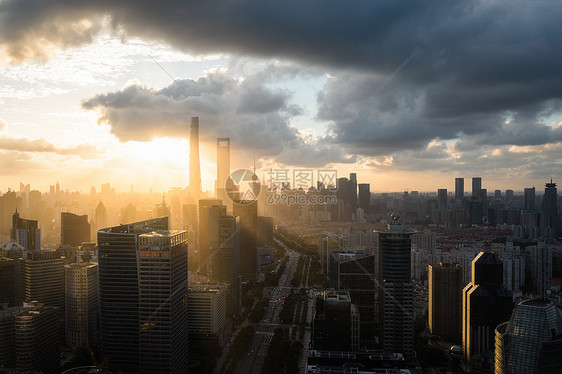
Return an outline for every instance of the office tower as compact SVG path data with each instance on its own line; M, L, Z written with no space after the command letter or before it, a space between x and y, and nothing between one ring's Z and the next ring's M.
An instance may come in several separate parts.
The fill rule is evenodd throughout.
M462 201L464 197L464 178L455 178L455 200L458 201Z
M312 331L312 345L315 350L346 351L359 351L360 329L360 315L348 292L334 291L324 291L315 294L315 304Z
M188 302L189 334L189 339L198 342L206 342L223 346L225 337L227 298L225 287L221 285L211 284L194 284L189 286L187 298Z
M339 291L348 292L353 302L357 307L361 317L360 325L361 335L361 347L372 347L375 343L375 328L376 322L375 299L376 281L375 262L375 254L367 252L348 253L340 252L331 252L329 255L329 287Z
M445 211L447 210L448 200L447 189L438 189L438 208L443 211Z
M473 225L481 225L483 220L483 205L481 200L474 197L472 197L470 202L469 205L469 214L470 224Z
M494 199L497 201L501 200L502 196L501 190L495 190L494 193Z
M15 346L15 316L26 309L22 306L8 307L4 304L0 303L0 367L5 368L15 368L16 363Z
M551 181L545 184L545 192L543 196L542 205L542 216L543 222L542 226L543 232L543 236L551 238L557 238L559 233L560 225L560 220L558 215L557 200L557 185ZM548 229L550 229L550 233L548 235Z
M531 187L533 188L525 188L524 191L524 210L530 211L534 211L535 209L535 187Z
M199 148L199 117L191 117L190 140L190 156L189 179L189 184L190 192L192 196L194 201L198 201L200 197L202 188L201 183L201 173L200 169Z
M482 182L481 177L473 177L472 180L472 197L474 197L478 199L480 199L481 195L480 193L482 186Z
M401 352L408 361L414 357L414 326L413 289L411 278L411 232L406 231L400 223L400 215L395 211L391 216L391 221L386 231L378 232L379 238L379 270L378 274L380 291L379 296L380 320L382 327L382 341L384 350L392 352Z
M206 274L208 271L208 259L210 254L209 229L209 208L215 205L219 205L222 206L222 201L219 199L201 199L198 203L199 208L198 211L198 260L199 264L198 268L201 273Z
M544 241L540 241L536 246L530 247L531 253L531 268L532 276L538 297L545 299L546 297L546 291L548 290L549 282L552 277L552 263L553 265L552 247L548 246Z
M75 247L82 245L82 243L90 241L90 225L88 222L88 215L83 215L79 216L68 212L61 212L61 245L68 245Z
M37 250L33 251L24 251L20 260L18 258L16 272L16 303L37 301L51 307L58 307L61 313L64 309L65 301L65 285L64 270L65 260L61 256L61 252L57 250Z
M233 206L233 216L240 216L240 231L239 235L240 251L240 274L243 280L256 280L258 270L257 263L257 229L258 225L257 212L257 200L249 203L235 203Z
M103 356L108 357L109 367L115 370L137 372L139 371L139 328L140 324L139 313L138 238L142 234L154 231L168 229L168 216L155 219L101 229L97 232L99 265L98 267L99 279L98 285L100 314L100 342Z
M168 216L166 217L171 217L171 214L170 207L167 206L164 195L164 193L162 197L162 201L160 204L156 204L155 208L155 212L156 214L154 218Z
M561 372L560 354L562 353L562 319L554 303L543 299L521 301L515 308L508 322L501 323L495 331L495 374L526 374L557 373Z
M15 316L15 342L16 368L20 371L40 371L46 374L54 374L60 372L59 367L60 354L59 350L60 332L60 325L59 320L60 312L59 308L45 305L36 302L26 306L30 306Z
M16 306L16 297L15 292L17 260L12 258L4 257L0 251L0 305L5 304L12 306Z
M461 338L462 292L463 287L462 278L462 269L459 264L445 263L441 263L437 265L429 265L429 328L431 334L439 336L448 341L456 344L460 344Z
M514 194L513 190L509 189L505 191L506 201L511 201L513 200L513 196Z
M124 222L132 222L136 221L137 211L136 207L131 203L129 203L125 208L121 209L121 221Z
M358 185L359 191L359 207L362 208L365 213L368 213L370 208L370 201L371 195L370 188L370 184L366 183L362 183Z
M356 212L357 206L357 180L349 180L346 178L339 178L337 181L337 189L336 194L338 201L342 201L343 205L343 210L339 216L340 221L352 221L352 214ZM353 172L351 175L355 175Z
M98 298L98 264L82 262L70 264L65 266L65 322L66 346L73 348L82 348L97 347L99 343L98 318L99 317Z
M274 241L273 232L274 230L273 217L258 216L258 246L272 246Z
M462 344L464 360L468 363L476 355L485 356L494 351L494 330L497 325L509 319L513 307L511 293L503 287L503 264L493 252L480 252L472 262L472 280L463 290Z
M225 189L226 187L227 181L230 175L230 138L217 138L217 197L221 198L218 194L220 189Z
M209 246L210 250L209 269L209 277L212 283L223 284L226 286L227 299L227 315L231 315L240 313L240 245L239 241L240 221L239 217L235 217L227 214L225 205L216 205L209 208Z
M186 373L188 365L188 313L186 301L187 297L187 260L187 232L176 230L161 230L139 235L138 269L139 289L139 316L140 332L139 339L140 373Z
M95 225L97 229L101 229L102 228L107 227L108 221L107 211L103 203L100 201L97 206L95 210Z
M12 215L12 228L10 232L10 240L17 242L21 245L27 250L37 250L41 249L40 240L40 229L38 229L38 222L34 220L22 219L17 211Z

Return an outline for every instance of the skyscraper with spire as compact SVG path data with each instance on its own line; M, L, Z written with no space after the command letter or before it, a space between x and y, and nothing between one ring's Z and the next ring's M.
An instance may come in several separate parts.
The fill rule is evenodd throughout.
M202 188L201 185L201 172L200 168L199 147L199 117L191 117L190 138L190 156L189 179L189 184L190 192L193 197L195 201L199 200L201 193Z

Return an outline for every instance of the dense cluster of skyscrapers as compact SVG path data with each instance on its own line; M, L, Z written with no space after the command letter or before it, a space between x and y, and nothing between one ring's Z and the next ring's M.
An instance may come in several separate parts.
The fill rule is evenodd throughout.
M470 197L465 195L464 178L456 178L454 195L441 188L432 196L410 191L397 198L396 194L371 194L369 183L358 183L356 174L334 180L335 185L318 182L315 189L293 189L294 194L323 194L337 197L337 203L296 204L292 207L263 203L274 191L263 189L255 173L250 173L248 195L230 174L230 138L217 138L217 177L213 194L202 192L199 158L199 120L195 117L191 120L189 188L169 190L167 204L165 196L148 215L130 203L121 210L118 223L110 202L117 194L105 184L90 218L60 209L58 248L44 249L39 220L22 218L22 207L35 218L54 214L41 201L41 195L22 184L19 196L11 191L0 197L0 229L9 234L9 241L0 248L0 367L56 374L60 368L59 346L84 350L98 359L97 367L114 373L184 373L197 370L188 357L191 344L226 344L231 319L242 312L242 284L260 281L260 253L272 253L274 223L292 221L311 228L318 242L318 261L328 286L315 292L308 364L320 373L343 367L361 367L374 373L379 368L416 372L414 321L428 311L428 330L436 344L446 348L452 370L477 373L536 373L560 371L561 364L553 358L562 353L562 322L559 303L549 295L551 278L560 258L551 248L561 231L556 183L546 183L545 194L537 198L534 187L525 189L520 197L510 190L489 195L480 177L473 177ZM426 228L449 231L450 236L485 227L490 230L512 230L500 253L495 253L490 242L481 242L475 254L438 251L435 234ZM509 241L514 239L534 240L525 255ZM49 193L53 202L66 196L57 183ZM327 224L344 224L345 230L337 233ZM48 222L41 227L50 237L54 227ZM205 281L188 283L190 272ZM520 292L526 285L535 292L531 297ZM465 245L459 239L456 250Z

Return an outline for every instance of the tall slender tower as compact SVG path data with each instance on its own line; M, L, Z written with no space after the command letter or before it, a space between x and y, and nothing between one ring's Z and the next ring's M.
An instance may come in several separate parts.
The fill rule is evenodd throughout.
M551 238L557 238L560 226L557 207L557 184L552 182L552 178L550 182L545 184L545 191L542 202L542 222L543 236ZM550 227L550 233L546 230Z
M383 328L382 339L384 350L392 352L401 352L408 361L414 357L414 319L413 296L413 286L411 280L411 232L406 231L399 221L400 215L395 211L391 216L392 220L386 231L378 232L379 238L379 309L379 316Z
M458 201L462 202L462 201L464 197L464 178L455 178L455 200Z
M230 174L230 138L217 138L217 189L224 189L226 185L226 182Z
M201 194L202 187L201 186L201 172L200 168L199 147L199 117L191 117L190 140L190 158L189 179L189 183L190 191L196 202L198 200Z

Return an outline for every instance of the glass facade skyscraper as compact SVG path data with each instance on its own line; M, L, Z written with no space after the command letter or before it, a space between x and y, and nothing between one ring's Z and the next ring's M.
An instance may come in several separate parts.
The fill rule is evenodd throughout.
M411 280L411 232L407 232L399 222L400 216L395 211L391 216L391 221L386 231L378 233L379 237L379 309L379 316L382 327L382 342L385 351L402 353L407 360L414 358L414 319L413 296L413 286Z
M98 237L100 329L100 339L102 355L108 358L109 368L127 372L139 372L139 287L138 264L138 249L139 235L158 230L168 230L168 216L155 219L101 229L97 232Z
M559 361L562 353L562 319L554 303L543 300L526 300L517 305L509 321L498 326L495 333L496 344L495 349L495 374L519 374L560 373L562 369Z

